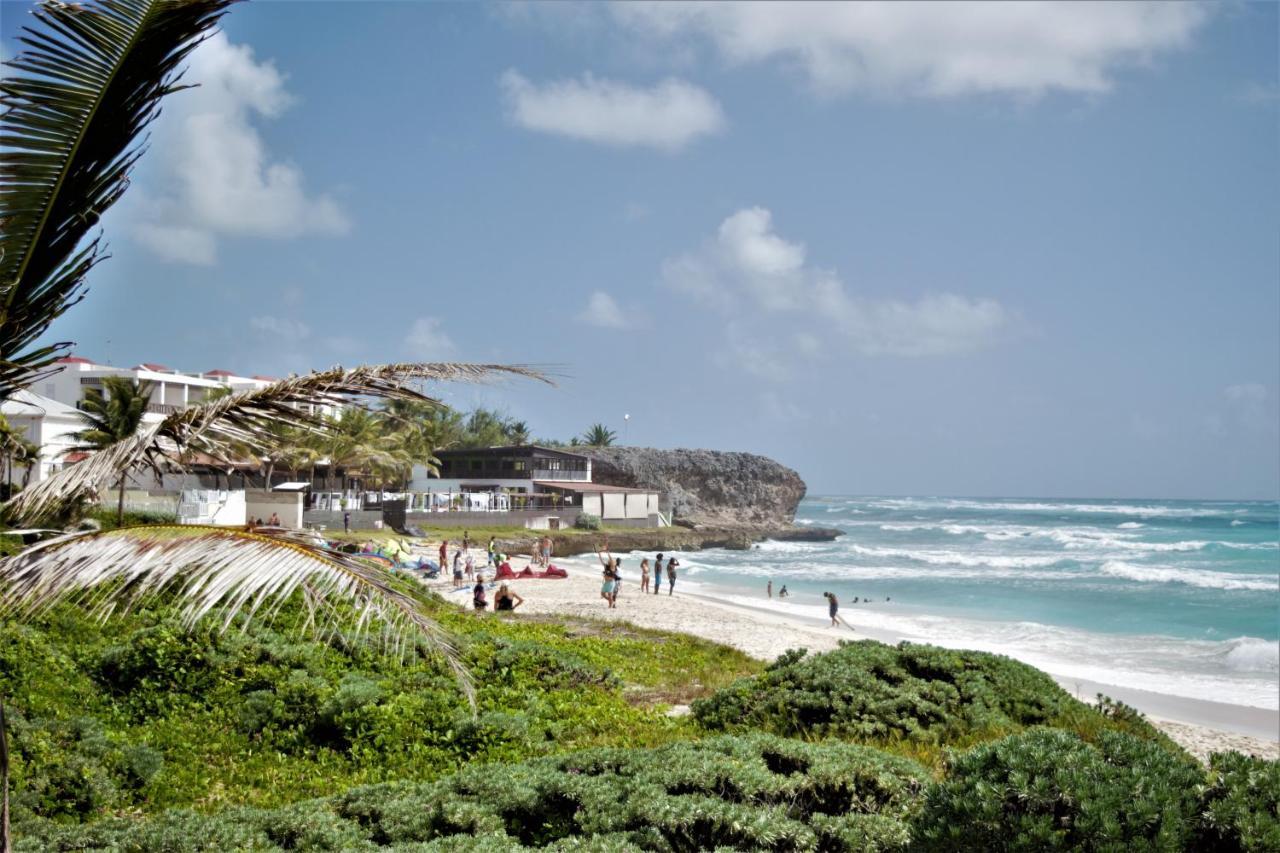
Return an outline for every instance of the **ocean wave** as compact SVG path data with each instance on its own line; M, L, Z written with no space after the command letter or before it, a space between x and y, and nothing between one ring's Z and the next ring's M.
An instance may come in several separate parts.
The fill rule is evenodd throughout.
M1062 513L1126 515L1144 518L1181 518L1210 517L1249 512L1237 509L1229 513L1225 510L1200 506L1166 506L1143 504L1112 504L1007 500L984 500L924 498L920 499L877 499L867 503L877 509L898 510L908 508L926 508L1015 512L1058 512Z
M1238 672L1280 672L1280 643L1253 637L1239 637L1225 642L1221 655L1227 667Z
M1268 580L1259 576L1237 574L1160 566L1140 565L1119 561L1106 561L1100 567L1100 571L1107 575L1147 583L1178 583L1203 588L1235 590L1276 591L1280 582L1280 578Z
M956 565L972 567L985 566L1000 568L1023 568L1046 567L1065 562L1062 556L1019 556L964 553L952 551L922 551L906 549L860 546L855 544L847 547L855 553L866 556L893 557L927 563L933 565Z
M1230 526L1236 527L1245 525L1247 522L1243 520L1238 519L1234 519L1230 522Z
M1117 525L1117 528L1122 529L1136 529L1144 527L1143 523L1129 521L1131 522L1124 522Z

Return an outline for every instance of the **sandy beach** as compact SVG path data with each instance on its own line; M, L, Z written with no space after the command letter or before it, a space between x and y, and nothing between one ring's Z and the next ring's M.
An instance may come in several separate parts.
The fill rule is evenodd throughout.
M677 579L675 595L669 595L665 585L660 595L642 595L634 563L613 610L600 598L601 572L593 557L554 560L570 574L563 580L525 579L508 582L525 601L516 614L559 614L628 622L644 628L683 632L732 646L756 658L769 661L791 648L805 647L814 652L834 649L840 640L863 638L895 643L905 638L859 625L857 607L841 608L842 628L829 628L819 602L761 601L760 607L725 597L704 586ZM1277 711L1197 700L1057 677L1064 688L1086 701L1100 692L1138 708L1172 738L1203 761L1211 752L1234 750L1275 759L1280 757ZM450 580L428 582L431 588L462 606L470 607L470 585L454 591ZM516 557L510 562L518 570L528 563L525 557Z

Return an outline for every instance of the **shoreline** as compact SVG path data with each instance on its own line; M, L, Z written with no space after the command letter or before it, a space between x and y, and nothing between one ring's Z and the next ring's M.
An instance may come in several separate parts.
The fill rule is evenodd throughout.
M825 618L799 609L792 614L773 606L759 606L729 599L716 588L678 578L674 597L668 595L665 584L661 595L642 595L633 564L615 609L608 609L600 596L599 567L592 561L571 558L558 561L570 573L567 579L517 579L507 583L525 600L517 614L558 615L625 621L642 628L684 633L728 645L758 659L769 661L791 648L804 647L816 653L836 648L840 640L871 639L891 644L916 638L848 623L842 610L843 629L831 630ZM1203 762L1211 752L1234 750L1280 760L1280 711L1188 698L1048 673L1066 690L1087 702L1098 692L1137 708L1155 725ZM470 584L453 592L451 579L426 583L446 599L465 606L470 604ZM528 558L513 555L512 565L523 567Z

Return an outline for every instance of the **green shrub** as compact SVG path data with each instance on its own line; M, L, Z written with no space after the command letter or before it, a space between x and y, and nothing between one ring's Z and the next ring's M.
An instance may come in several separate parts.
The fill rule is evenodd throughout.
M379 846L402 850L501 851L529 849L579 851L751 849L849 851L901 850L908 840L912 806L929 777L913 762L863 747L837 743L811 744L758 735L719 738L652 749L600 749L514 764L475 766L432 785L378 785L273 811L237 809L210 819L179 811L141 824L107 821L78 830L47 831L31 849L120 849L174 853L210 849L210 837L240 849L361 850Z
M946 779L929 787L916 822L916 846L922 850L985 850L1032 851L1107 850L1111 851L1182 850L1191 842L1197 808L1196 788L1204 781L1201 768L1188 758L1179 758L1152 742L1118 732L1103 732L1095 745L1056 729L1037 728L974 748L951 759Z
M576 528L586 530L600 530L602 527L602 521L600 517L589 513L580 513L575 520L574 525Z
M1202 850L1229 853L1236 851L1280 851L1280 762L1253 757L1234 752L1214 754L1211 758L1211 778L1201 799L1197 847Z
M998 732L1048 722L1071 707L1083 708L1044 673L1004 656L905 643L891 646L869 640L843 644L838 650L808 657L802 649L787 652L761 674L735 683L692 705L694 716L703 727L716 731L766 730L777 734L877 741L912 740L937 743L982 732Z

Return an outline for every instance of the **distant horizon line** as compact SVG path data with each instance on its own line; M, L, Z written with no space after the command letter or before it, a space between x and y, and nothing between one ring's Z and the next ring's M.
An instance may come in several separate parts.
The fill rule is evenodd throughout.
M803 499L832 497L839 498L871 499L898 498L960 500L991 500L995 499L1014 500L1103 501L1173 501L1203 503L1280 503L1280 496L1272 498L1225 498L1219 497L1203 498L1138 496L1081 496L978 494L866 493L850 493L822 492L820 493L806 493Z

